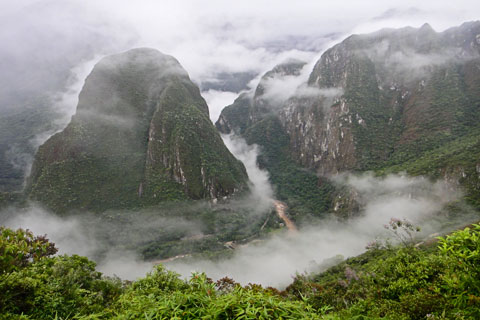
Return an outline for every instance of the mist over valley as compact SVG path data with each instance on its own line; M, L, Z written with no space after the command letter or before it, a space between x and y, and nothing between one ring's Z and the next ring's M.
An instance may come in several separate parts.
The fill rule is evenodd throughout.
M0 283L0 314L8 319L141 319L211 319L348 319L362 317L370 319L473 319L480 315L479 271L480 171L480 26L477 3L461 0L456 7L432 1L375 1L368 5L346 0L329 5L304 0L294 6L285 2L234 3L185 1L160 3L146 0L134 5L126 1L24 0L0 5Z

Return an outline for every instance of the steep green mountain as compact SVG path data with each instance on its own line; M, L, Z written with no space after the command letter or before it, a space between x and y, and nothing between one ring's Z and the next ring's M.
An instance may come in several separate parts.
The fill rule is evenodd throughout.
M152 49L135 49L124 53L106 57L99 62L88 77L80 94L76 113L69 124L63 131L52 136L37 152L26 191L32 199L39 201L57 212L64 212L73 209L84 209L100 211L110 208L132 208L151 205L166 200L197 199L211 199L228 196L245 187L248 178L243 165L230 154L209 119L208 108L198 89L190 80L186 72L175 59Z
M320 129L319 136L324 135L328 140L333 135L340 135L334 141L339 147L330 145L323 150L312 145L305 145L300 140L292 145L301 152L314 147L299 160L305 165L315 167L326 173L349 169L367 170L383 166L386 160L404 161L466 133L478 124L478 113L480 93L478 85L479 75L475 71L479 65L480 42L477 36L480 32L480 23L467 23L459 27L450 29L442 33L437 33L427 24L418 29L408 28L393 30L382 30L373 34L352 36L325 52L310 75L309 85L320 88L343 88L344 94L331 106L325 106L327 111L334 111L325 118L329 126L329 130ZM349 149L354 152L341 152Z
M351 36L326 51L317 62L305 84L295 90L287 101L278 103L261 113L252 116L252 110L258 110L258 96L247 100L248 94L241 95L233 105L225 108L216 125L221 132L235 131L245 136L269 117L276 118L285 137L282 148L297 166L310 170L319 176L319 183L340 172L373 170L380 173L406 171L412 174L423 174L446 180L454 186L460 185L466 189L470 203L478 206L480 186L480 163L476 146L479 137L480 107L480 22L470 22L440 33L436 32L427 24L420 28L386 29L371 34ZM446 151L452 148L457 150L457 162L447 161ZM329 207L335 209L346 205L336 203L338 197L330 195L333 201ZM272 176L274 166L266 166ZM258 138L256 143L264 145ZM294 176L287 184L292 183Z
M319 180L314 170L307 170L296 162L289 148L290 138L278 116L281 107L277 99L270 99L268 91L272 85L279 79L298 77L306 63L296 60L288 60L272 69L263 76L254 92L248 92L240 94L233 104L224 108L216 124L217 129L221 132L227 134L233 133L243 136L248 144L256 144L262 147L260 156L257 160L260 167L268 170L271 182L275 189L275 193L277 198L288 203L290 215L297 219L304 218L310 216L315 216L330 209L332 198L331 194L334 189L331 183L326 179Z

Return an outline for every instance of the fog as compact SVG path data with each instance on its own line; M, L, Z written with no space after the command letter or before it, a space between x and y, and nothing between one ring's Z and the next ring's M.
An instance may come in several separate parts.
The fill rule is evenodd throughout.
M316 90L303 86L313 66L323 51L352 33L365 33L388 27L421 26L427 21L437 32L469 20L480 20L480 2L460 0L454 3L429 0L420 2L411 0L365 1L342 0L330 3L311 0L293 2L264 0L231 2L216 0L204 1L184 0L180 1L74 0L21 0L0 2L0 115L25 109L47 98L54 111L51 115L53 126L27 139L35 148L68 123L76 108L79 93L87 76L102 57L137 47L152 47L177 58L193 80L202 88L210 85L201 93L209 104L211 119L215 121L224 106L231 104L239 91L256 89L261 76L278 64L292 58L308 61L298 77L289 76L274 78L267 82L265 97L281 104L294 94L302 96L321 95L331 99L342 94L340 89ZM335 178L336 183L347 186L357 193L363 209L358 217L347 222L324 220L302 229L294 236L279 232L268 239L237 248L232 258L218 262L195 260L178 260L168 263L168 267L187 277L193 270L204 271L213 278L229 276L242 283L252 282L283 288L297 272L322 270L322 263L340 254L345 258L363 252L367 243L378 237L388 237L383 227L391 218L408 219L424 228L422 237L440 229L445 223L443 205L460 197L441 182L432 182L426 179L397 176L378 178L368 175L342 175ZM199 220L180 219L169 213L148 212L137 215L115 212L107 213L100 218L88 213L67 217L57 217L35 204L23 209L11 208L1 213L1 225L28 228L39 234L45 234L56 243L62 253L85 255L98 261L100 271L130 279L144 275L152 266L153 262L144 262L129 242L140 245L157 240L160 230L185 237L203 235L206 228ZM258 149L233 136L223 136L224 141L235 156L244 162L252 182L250 198L235 205L252 210L259 218L269 210L274 199L267 173L255 166ZM445 61L445 56L427 56L404 52L391 57L390 63L400 66L410 63L416 68ZM13 147L6 150L8 158L27 172L33 156ZM231 74L248 75L240 81L235 77L224 77ZM456 222L449 218L450 226Z
M53 92L51 98L52 101L56 110L59 110L62 117L56 119L56 126L59 130L64 128L69 123L70 119L75 113L79 98L79 94L84 84L86 77L89 75L96 63L100 61L102 57L100 54L90 59L82 62L73 68L67 80L65 89L59 92ZM38 141L38 145L40 145L47 140L46 139L42 141Z
M254 283L282 288L288 285L297 273L320 271L344 258L357 255L364 251L368 243L377 239L384 241L389 238L393 244L397 239L383 227L393 218L406 219L423 229L418 239L425 238L435 232L440 232L448 219L449 229L454 225L462 225L468 220L465 216L458 220L446 217L442 209L448 202L456 199L460 195L451 191L446 184L439 182L433 183L423 177L415 178L398 175L391 175L384 178L376 178L369 174L359 176L351 175L343 175L336 178L336 182L354 189L359 196L363 208L358 216L345 222L340 222L334 219L324 219L311 226L301 228L294 236L288 233L277 234L264 241L249 244L236 250L233 258L218 262L213 262L205 260L167 263L167 267L187 276L193 271L204 271L209 276L217 279L226 275L243 284ZM475 212L470 219L474 219Z
M162 244L174 240L179 241L208 236L204 234L207 229L201 218L197 217L205 208L211 208L212 204L204 201L199 201L194 204L188 203L183 205L173 204L134 212L128 211L108 211L102 214L75 212L65 217L58 216L41 207L39 204L31 203L25 208L9 208L0 212L0 224L12 228L28 229L39 235L45 234L59 249L59 254L76 254L86 256L96 261L98 270L110 276L118 276L123 279L134 280L145 275L157 262L143 260L140 253L142 247L153 242ZM250 178L250 192L246 197L233 200L225 204L216 204L214 208L245 212L248 223L247 229L254 228L258 221L263 222L271 211L273 203L273 189L269 182L267 172L258 168L256 161L259 153L258 145L247 145L244 139L231 135L223 135L223 141L236 158L243 162ZM230 227L220 226L222 230ZM238 228L236 224L229 228ZM219 214L226 215L226 211Z
M453 7L449 2L401 0L363 2L343 0L326 5L321 1L305 0L293 4L285 1L272 2L267 0L234 2L212 0L199 2L191 0L169 1L142 0L134 3L124 0L20 0L22 1L0 1L0 117L4 110L20 111L42 99L47 99L55 111L50 114L54 127L37 134L31 140L34 150L54 133L66 126L76 107L77 98L86 76L101 57L137 47L151 47L176 57L198 85L205 89L204 96L210 104L212 122L216 121L223 106L231 103L236 92L255 88L261 75L283 61L294 58L310 62L302 74L308 74L323 51L352 33L365 33L388 27L420 26L428 21L438 32L466 21L479 19L480 5L476 1L458 0ZM285 100L290 94L280 89L286 85L290 88L302 83L301 79L290 78L273 87L272 96ZM34 154L21 154L9 157L15 159L31 159ZM31 160L27 164L19 163L28 175ZM248 84L246 78L257 78Z
M228 135L223 135L222 138L225 144L232 154L244 164L251 184L250 187L251 191L246 200L246 205L252 208L251 210L261 213L267 210L273 205L274 195L273 189L269 181L268 172L259 168L257 164L257 158L259 154L259 148L256 144L248 145L244 139L233 134Z
M291 98L299 99L306 98L319 98L325 100L322 104L327 111L331 105L335 98L340 98L343 94L343 88L321 88L309 86L307 84L307 80L311 70L308 65L307 65L298 76L292 75L283 76L281 75L270 78L262 82L265 91L261 98L267 100L272 109L277 111L284 107L286 102ZM304 71L308 69L308 73Z
M50 240L57 244L59 250L58 254L75 254L92 257L99 244L86 227L82 225L81 221L78 217L62 218L52 214L40 207L33 207L20 214L13 212L13 209L2 212L2 225L13 228L19 228L28 229L38 235L47 234Z
M7 227L28 229L37 235L46 235L56 246L59 250L58 254L76 254L88 257L97 262L98 270L110 276L116 275L124 279L133 280L143 276L152 269L154 263L145 261L141 257L140 247L155 241L159 242L202 234L203 225L199 220L175 217L175 209L156 209L133 212L110 211L103 214L84 213L78 212L69 216L60 217L43 208L39 204L31 203L25 208L9 208L0 212L0 224ZM182 208L186 210L201 209L205 204L198 204L198 208Z
M478 58L478 53L474 50L469 50L464 48L444 46L441 51L426 52L419 52L407 47L402 47L397 44L393 44L388 40L384 40L380 42L369 46L369 48L361 50L360 51L368 56L373 61L384 66L387 71L387 77L392 77L396 78L401 77L405 81L417 81L422 78L425 79L427 75L431 73L432 67L446 65L451 62L456 61L465 61L469 59ZM393 79L389 79L393 83L397 82Z
M403 175L391 175L381 178L368 174L359 175L343 174L333 179L336 184L351 188L362 208L358 214L347 221L336 220L330 215L307 226L300 227L298 233L276 232L263 239L237 245L232 257L213 261L188 257L164 263L169 268L188 278L193 271L206 272L208 276L217 279L228 276L243 284L254 283L282 288L288 285L297 273L318 272L348 257L357 255L365 251L367 244L376 240L382 242L388 239L395 244L396 238L383 227L393 218L408 220L422 229L416 240L428 239L445 230L450 230L478 218L478 212L465 210L461 217L449 216L444 209L445 205L459 199L461 192L454 192L445 182L434 182L422 177L410 177ZM203 236L202 224L195 220L186 220L170 214L166 216L158 211L140 212L130 215L120 212L107 212L101 219L96 215L83 213L67 217L58 217L35 205L25 209L10 209L0 213L1 224L14 228L28 228L36 234L45 234L60 248L59 254L78 254L87 256L97 261L99 270L108 275L115 275L132 280L145 275L156 263L142 260L138 252L139 246L149 241L161 241L158 236L166 230L184 238ZM231 136L225 136L224 140L236 155L244 161L253 182L252 195L241 205L257 207L260 202L264 204L263 210L267 209L273 198L266 173L255 167L254 157L257 151L256 146L246 146L243 141ZM193 212L207 204L199 204L198 208L188 209Z
M69 85L67 80L73 73L84 79L84 74L78 71L79 66L95 57L124 51L134 47L152 47L176 57L198 84L208 79L214 79L223 73L246 72L262 73L288 58L313 59L324 49L352 33L365 33L388 27L420 26L428 21L438 32L465 21L479 19L480 5L475 1L457 1L454 6L436 1L375 1L363 2L343 0L327 4L311 0L300 1L293 6L290 2L277 1L273 4L269 1L246 1L231 3L215 0L200 3L192 0L174 1L161 1L145 0L136 2L112 0L97 1L89 0L24 0L20 1L3 1L0 5L1 79L2 100L16 97L18 93L46 91L55 93L65 91ZM1 101L0 108L6 107L7 102Z
M222 109L226 106L231 105L234 101L237 98L238 94L234 92L222 91L211 89L206 91L202 92L202 96L206 101L209 108L210 118L213 123L217 121L221 113Z

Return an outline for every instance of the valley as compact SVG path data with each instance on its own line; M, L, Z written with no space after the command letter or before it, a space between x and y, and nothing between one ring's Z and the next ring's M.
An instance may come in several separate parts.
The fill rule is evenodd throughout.
M99 46L100 34L82 57L84 63L93 65L68 112L57 99L73 94L65 91L73 65L79 66L79 56L59 64L50 81L15 100L19 86L12 89L0 116L0 316L8 319L384 319L474 319L480 315L479 267L480 175L480 21L470 21L436 31L428 22L415 27L385 28L371 32L321 38L322 49L310 47L299 38L287 50L274 43L262 49L244 46L255 53L246 60L227 62L232 67L224 72L218 56L193 64L177 46L172 56L140 41L133 47L127 38ZM92 64L93 45L106 49ZM226 23L219 38L228 40L230 29ZM256 56L261 67L246 63Z

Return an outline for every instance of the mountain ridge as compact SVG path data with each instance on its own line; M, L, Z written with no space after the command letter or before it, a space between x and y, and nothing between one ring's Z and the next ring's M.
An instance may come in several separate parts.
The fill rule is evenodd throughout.
M436 33L427 23L419 28L384 29L370 34L351 36L325 51L315 65L304 87L316 94L304 95L292 92L292 96L284 102L279 103L266 112L250 115L257 109L256 100L247 100L247 92L240 96L232 105L225 108L215 126L223 133L234 131L245 136L265 119L275 117L280 124L279 131L283 131L287 141L275 151L286 150L293 163L301 168L305 168L318 176L319 186L333 175L346 171L361 172L371 170L379 172L391 172L385 168L410 161L464 136L478 129L480 101L480 21L474 21ZM478 164L472 158L471 163L458 164L459 168L438 168L434 165L421 171L407 169L407 172L438 177L437 169L444 173L444 179L466 187L468 193L479 195L480 181L475 173L466 185L462 172L474 172ZM337 200L333 199L329 210L335 209ZM252 139L254 143L264 144L269 142ZM266 169L275 167L267 162ZM459 173L453 178L453 172Z

